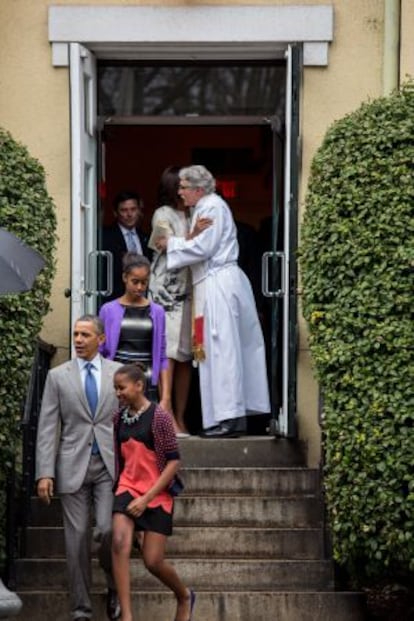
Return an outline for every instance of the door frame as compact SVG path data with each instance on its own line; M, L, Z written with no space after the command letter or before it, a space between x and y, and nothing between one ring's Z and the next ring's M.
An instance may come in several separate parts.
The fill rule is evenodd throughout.
M273 275L278 268L278 262L282 256L280 282L272 282L269 289L267 278L262 276L262 295L273 298L272 303L271 369L272 421L270 428L271 433L276 435L295 436L296 399L289 401L289 387L293 387L293 394L296 395L296 385L290 381L291 366L296 364L296 338L290 327L296 324L296 316L291 318L291 258L297 248L291 248L291 229L290 222L292 215L297 209L297 201L292 201L292 197L297 195L297 188L292 187L294 182L291 175L292 159L296 157L294 146L296 139L296 130L292 131L291 124L292 116L293 72L298 70L298 64L293 62L294 47L289 45L286 54L285 80L286 88L284 145L282 149L284 164L284 196L277 190L276 202L281 204L283 215L281 230L283 241L281 252L269 252L273 248L268 248L264 255L270 255ZM269 127L269 131L275 132L275 119L263 116L185 117L149 117L145 116L127 117L95 118L94 126L101 128L112 125L172 125L177 126L212 125L219 126L264 125ZM72 306L79 305L79 297L89 312L93 312L98 292L85 288L73 301ZM83 236L85 245L84 254L91 257L99 255L98 247L88 247L88 240ZM99 136L95 136L95 142L97 169L100 156L98 149ZM89 277L87 262L85 262L84 282L97 280ZM275 324L281 325L281 335L275 338L273 333ZM280 369L275 368L280 361L278 351L282 350L282 362ZM275 396L279 391L276 385L280 386L281 406ZM72 215L74 219L79 219L79 212L74 209ZM83 50L82 46L71 45L71 48ZM73 98L77 104L82 94ZM280 235L278 230L274 235L275 239ZM275 158L271 164L276 167ZM73 286L78 293L75 282ZM78 261L74 252L75 262ZM298 82L297 75L294 83ZM84 51L83 56L88 57Z
M76 250L71 243L71 327L79 316L96 311L90 291L96 287L96 277L91 281L91 275L88 265L91 254L96 248L97 214L97 197L96 124L97 115L96 58L85 46L72 42L69 49L70 61L69 65L71 120L71 222L72 240L79 240Z
M284 281L286 285L284 304L287 321L284 321L283 343L283 404L279 419L279 433L284 436L295 437L297 433L296 408L297 401L296 392L297 370L298 331L297 320L297 287L298 275L297 271L298 221L299 177L301 158L300 122L300 89L303 71L302 69L303 51L299 44L288 45L287 56L287 77L286 81L289 92L286 99L286 116L285 173L285 195L284 199L285 219L285 245L287 252Z

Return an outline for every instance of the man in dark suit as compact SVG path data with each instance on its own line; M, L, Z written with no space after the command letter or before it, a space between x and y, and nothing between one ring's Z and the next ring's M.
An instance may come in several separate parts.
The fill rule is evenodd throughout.
M143 203L141 198L136 192L128 191L122 191L114 198L114 213L116 221L112 226L103 229L102 249L111 252L113 257L113 289L112 294L103 298L102 303L115 299L123 295L124 291L124 285L122 279L122 258L127 251L137 252L146 256L151 259L147 245L147 237L140 228L143 215Z
M90 507L94 509L95 522L94 539L99 545L98 553L100 564L106 575L108 589L107 598L107 615L111 621L119 618L121 614L112 574L111 549L111 528L112 518L114 466L113 433L113 415L118 405L113 383L113 377L120 364L100 357L98 349L105 338L102 321L93 315L84 315L76 321L73 336L76 358L54 368L48 373L39 417L36 452L36 470L37 492L41 500L49 505L55 492L59 493L62 509L72 617L74 621L88 621L92 616L90 594L91 572L90 545Z

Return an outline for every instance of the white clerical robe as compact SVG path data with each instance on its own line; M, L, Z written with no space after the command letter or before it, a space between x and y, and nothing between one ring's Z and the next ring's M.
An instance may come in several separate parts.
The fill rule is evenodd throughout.
M263 336L250 283L243 271L236 265L239 251L235 224L229 206L215 193L201 197L195 208L192 223L199 215L213 219L213 225L191 240L175 237L168 238L167 255L168 269L190 266L192 274L195 315L204 317L204 340L205 360L199 363L200 384L203 424L205 429L213 426L224 420L244 416L248 413L268 413L270 409Z

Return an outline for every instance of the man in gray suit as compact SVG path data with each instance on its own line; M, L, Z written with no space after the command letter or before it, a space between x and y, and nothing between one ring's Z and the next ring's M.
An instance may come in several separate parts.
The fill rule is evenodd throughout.
M49 371L45 386L38 426L36 457L37 494L48 505L55 492L59 494L62 507L72 618L77 621L91 620L92 610L90 597L91 567L90 542L90 510L93 506L96 526L93 538L99 542L99 561L105 572L108 586L107 613L111 621L120 618L120 610L111 571L111 531L114 469L113 430L112 418L118 404L113 386L113 376L119 364L102 358L97 350L105 338L101 319L92 315L84 315L75 322L73 338L77 357Z

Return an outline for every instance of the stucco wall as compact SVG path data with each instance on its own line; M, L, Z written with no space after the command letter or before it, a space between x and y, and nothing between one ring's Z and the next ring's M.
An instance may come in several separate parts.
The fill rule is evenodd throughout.
M59 242L58 269L52 296L52 311L46 319L42 336L59 347L58 361L67 356L69 341L69 300L63 296L64 289L70 286L70 133L68 72L66 68L53 68L48 40L48 6L55 4L47 0L1 0L0 5L0 122L40 160L46 169L48 187L57 205ZM334 120L354 109L366 98L381 95L382 75L383 0L335 0L331 2L319 0L280 0L260 4L277 5L305 5L332 4L334 8L334 41L330 46L328 67L305 67L302 94L302 135L303 145L300 201L302 210L311 159L322 139L326 129ZM309 464L316 465L320 459L318 416L318 391L314 381L307 347L305 325L300 320L300 348L298 364L298 410L300 435L308 444ZM414 54L412 42L414 27L414 3L410 0L402 0L402 21L401 74L414 73ZM124 5L132 3L124 0L60 0L59 5ZM209 2L209 4L254 4L253 0L246 2ZM167 2L191 7L204 2ZM166 2L152 3L166 6Z
M401 48L400 55L401 59L400 72L400 77L401 81L405 81L409 77L414 80L414 2L411 0L401 0Z
M302 215L306 192L307 179L312 158L321 142L327 128L337 119L358 107L363 100L382 95L382 71L383 3L376 0L341 0L333 3L335 8L334 19L334 38L329 51L329 66L326 68L306 67L304 73L302 96L302 134L303 142L301 188L300 197L300 214ZM318 387L313 378L312 368L306 335L306 327L300 315L299 321L298 394L298 415L300 435L308 444L308 461L312 464L318 463L320 458L320 431L318 423Z

